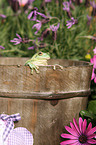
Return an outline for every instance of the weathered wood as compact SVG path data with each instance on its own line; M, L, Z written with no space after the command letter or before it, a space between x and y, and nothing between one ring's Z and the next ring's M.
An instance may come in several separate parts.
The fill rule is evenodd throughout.
M88 94L90 90L90 81L92 70L92 65L89 63L77 61L75 61L69 60L71 61L65 60L50 60L49 63L52 64L59 64L64 66L64 69L62 70L58 68L54 71L51 66L49 67L44 66L40 67L40 72L38 75L34 70L34 75L31 75L30 73L31 71L29 67L24 65L25 61L29 58L4 58L0 58L0 68L0 96L19 97L29 98L52 99L56 99L78 96L82 96L82 95L86 96L87 92Z
M12 114L17 113L19 112L21 116L21 120L17 123L15 124L16 128L18 126L25 127L33 134L34 138L34 145L59 145L61 141L62 141L60 136L64 131L64 127L65 125L69 125L69 122L72 122L74 116L78 121L78 119L80 110L82 110L86 109L87 101L87 97L76 97L67 99L59 100L58 99L58 103L54 106L52 101L55 101L53 100L47 100L29 99L25 99L7 98L0 98L0 113Z
M73 116L78 120L80 110L86 109L87 102L88 96L90 92L90 84L92 69L92 64L86 62L78 61L67 60L57 59L53 59L49 60L48 64L59 64L65 67L63 70L58 68L54 71L51 66L49 67L43 66L45 67L40 67L40 73L38 74L34 71L34 75L31 75L31 71L29 67L24 65L25 61L30 58L0 58L0 114L3 113L9 114L20 113L21 117L21 121L15 124L17 126L21 126L25 127L30 131L31 131L34 137L34 145L59 145L61 141L60 135L64 130L64 126L69 124L69 122L73 120Z

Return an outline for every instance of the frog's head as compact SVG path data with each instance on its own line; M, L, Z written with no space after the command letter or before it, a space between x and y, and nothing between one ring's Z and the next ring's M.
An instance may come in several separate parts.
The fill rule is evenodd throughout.
M45 59L46 60L50 59L50 57L48 53L46 53L39 51L41 52L36 53L33 57L34 57L34 59L40 60Z

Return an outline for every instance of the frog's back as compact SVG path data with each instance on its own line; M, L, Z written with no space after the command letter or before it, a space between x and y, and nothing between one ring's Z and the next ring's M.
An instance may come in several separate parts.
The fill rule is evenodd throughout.
M46 58L45 60L31 60L30 63L38 66L40 65L41 66L48 65L47 62Z

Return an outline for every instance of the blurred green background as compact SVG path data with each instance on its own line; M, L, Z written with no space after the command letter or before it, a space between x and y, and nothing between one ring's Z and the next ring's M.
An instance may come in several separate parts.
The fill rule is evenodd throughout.
M52 0L51 2L47 3L43 6L43 0L35 0L31 5L29 9L29 7L25 10L24 11L24 7L20 7L20 9L16 11L14 11L10 5L9 6L8 0L1 0L0 3L0 14L3 14L7 16L5 20L1 16L0 19L0 45L6 48L4 50L0 50L0 55L3 56L12 56L17 57L15 56L22 57L28 56L31 57L36 51L40 50L45 52L49 52L51 56L51 58L63 58L68 59L85 60L90 61L85 58L87 54L89 54L93 57L93 50L95 46L96 42L95 40L79 37L82 36L86 36L90 35L92 36L96 36L96 16L92 15L92 6L89 4L87 7L85 4L86 1L84 0L81 4L77 4L73 2L74 9L70 9L72 16L73 17L78 20L78 24L73 25L69 30L66 25L68 20L70 20L70 19L67 14L67 12L63 10L63 0ZM34 7L37 7L39 12L40 12L48 16L49 15L52 17L56 17L57 19L54 19L43 25L42 26L39 32L38 32L36 36L34 33L37 29L32 29L32 26L37 22L33 21L29 21L27 17ZM40 37L42 33L46 28L50 28L50 25L59 23L58 22L59 18L60 25L59 29L57 31L57 38L55 42L54 43L52 32L51 30L50 33L47 37L43 39L43 41L38 42L38 37ZM33 49L35 50L28 50L28 47L35 45L32 42L24 44L25 43L21 43L15 46L10 40L11 40L17 37L16 34L17 33L23 38L27 37L26 38L30 39L35 40L36 46L37 47ZM92 17L90 25L87 24L88 20L86 15L92 16ZM42 19L39 15L38 18L40 20ZM42 48L41 45L45 47Z

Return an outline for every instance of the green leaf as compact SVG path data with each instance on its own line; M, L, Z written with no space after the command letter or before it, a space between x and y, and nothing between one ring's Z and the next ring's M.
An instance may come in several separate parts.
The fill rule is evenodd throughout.
M91 100L93 101L89 101L88 106L88 110L94 114L96 114L96 100Z
M83 111L80 111L80 114L82 118L87 117L93 119L93 114L90 112L85 110L81 110Z

